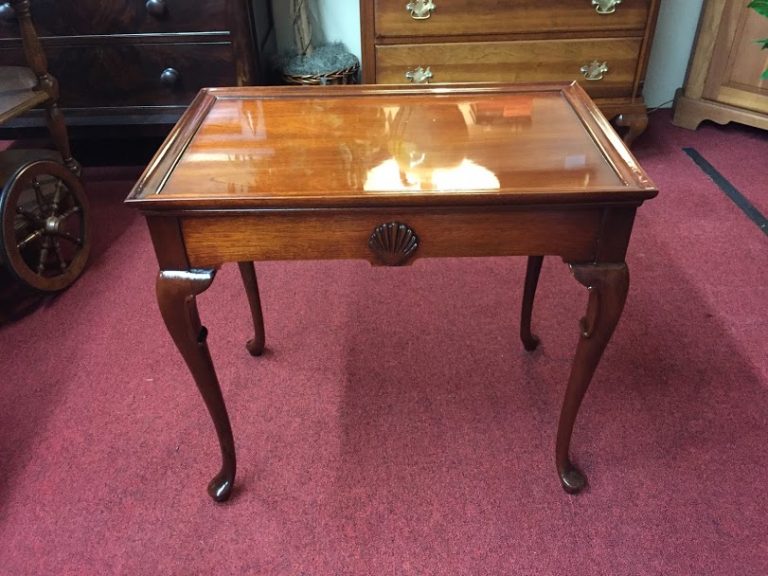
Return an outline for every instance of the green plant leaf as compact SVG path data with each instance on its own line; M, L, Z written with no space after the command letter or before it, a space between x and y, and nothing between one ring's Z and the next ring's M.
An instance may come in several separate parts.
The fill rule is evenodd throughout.
M768 0L752 0L747 7L751 8L763 16L768 17Z
M761 79L766 80L768 80L768 69L767 69L762 73L761 78Z
M768 38L765 39L757 40L755 42L762 45L762 49L768 49Z

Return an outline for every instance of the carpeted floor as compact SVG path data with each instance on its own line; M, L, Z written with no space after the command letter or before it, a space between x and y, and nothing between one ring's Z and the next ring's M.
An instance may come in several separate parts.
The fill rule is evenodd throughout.
M635 152L662 192L639 211L628 259L633 281L625 313L594 380L576 426L572 452L592 484L575 498L561 492L553 466L555 426L586 294L557 259L545 261L533 322L543 344L537 352L526 354L516 337L524 266L523 259L424 260L404 269L374 268L363 262L266 263L257 265L265 307L268 353L256 360L244 350L250 322L236 267L226 267L199 301L239 448L238 489L229 504L214 505L204 489L218 465L218 449L208 415L161 321L153 296L156 265L143 220L121 204L137 172L94 169L85 172L95 218L95 250L87 272L72 289L0 330L0 575L204 574L379 575L764 575L768 573L768 336L768 239L681 150L693 146L763 212L768 208L768 135L748 128L705 126L695 133L673 128L664 110L656 114Z

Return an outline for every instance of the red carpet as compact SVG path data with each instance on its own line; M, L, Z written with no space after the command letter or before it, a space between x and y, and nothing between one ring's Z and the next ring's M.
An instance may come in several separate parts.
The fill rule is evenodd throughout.
M143 220L121 204L136 173L109 180L110 170L86 174L96 222L94 255L87 272L73 288L31 314L0 329L0 575L200 574L381 575L764 575L768 573L768 337L768 239L680 149L694 146L756 204L767 205L766 134L733 127L687 132L670 126L668 112L656 114L635 152L662 192L639 211L629 257L633 283L624 315L586 399L574 434L573 455L591 479L588 491L572 498L560 490L552 460L558 411L587 295L556 258L545 261L533 321L543 347L530 355L516 337L524 264L522 259L423 260L405 269L373 268L362 262L267 263L258 265L267 326L267 355L255 360L244 351L250 320L235 266L225 267L199 304L230 411L239 451L238 489L229 504L214 505L204 489L218 465L218 450L207 412L162 324L153 296L156 265Z

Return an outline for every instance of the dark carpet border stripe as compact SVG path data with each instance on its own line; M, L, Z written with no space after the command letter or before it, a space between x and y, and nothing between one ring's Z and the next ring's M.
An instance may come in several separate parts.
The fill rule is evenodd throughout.
M711 164L695 149L691 147L686 147L682 149L717 185L742 211L751 220L762 230L764 234L768 235L768 219L731 183Z

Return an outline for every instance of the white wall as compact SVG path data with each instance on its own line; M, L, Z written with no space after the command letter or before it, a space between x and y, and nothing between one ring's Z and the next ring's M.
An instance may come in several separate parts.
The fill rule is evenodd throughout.
M646 76L644 94L648 107L656 107L663 104L667 107L671 106L670 100L674 98L674 92L684 84L685 76L702 6L703 0L662 0Z
M660 13L646 77L645 96L649 107L655 107L672 100L676 89L682 86L703 0L662 0ZM314 28L318 39L343 43L349 51L361 57L359 0L313 0L313 10ZM278 45L281 51L289 50L294 40L289 10L291 0L272 0L276 26ZM628 3L635 0L623 0Z
M325 42L342 42L350 52L361 58L361 46L359 0L308 0L311 8L311 16L313 28L313 38L316 45ZM273 12L275 20L278 49L282 52L286 52L290 50L293 44L293 31L290 13L291 0L272 0Z

